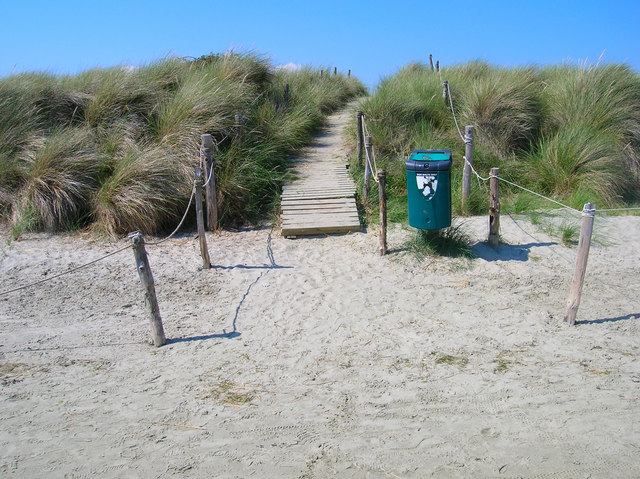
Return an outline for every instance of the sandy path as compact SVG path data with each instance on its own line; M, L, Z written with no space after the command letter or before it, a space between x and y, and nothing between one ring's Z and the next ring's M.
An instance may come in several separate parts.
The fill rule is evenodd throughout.
M475 260L416 258L403 249L407 232L398 225L390 226L388 257L378 257L376 232L287 240L268 228L208 235L213 268L204 272L193 233L148 249L169 344L158 349L146 343L149 331L132 253L127 250L91 268L0 298L0 473L10 477L151 477L420 478L424 477L631 478L640 477L640 310L639 293L640 217L596 218L595 235L577 328L561 324L576 254L522 218L502 220L504 244L496 253L486 246L487 218L469 218L463 227L477 240ZM125 244L95 242L82 235L61 236L31 235L0 250L1 290L90 260Z

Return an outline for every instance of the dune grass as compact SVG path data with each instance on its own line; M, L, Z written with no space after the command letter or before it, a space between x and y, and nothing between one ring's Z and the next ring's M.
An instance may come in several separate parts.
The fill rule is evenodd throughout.
M389 205L407 204L404 162L413 149L451 149L453 154L452 179L453 212L458 215L485 214L488 207L488 191L472 177L471 196L463 208L461 199L461 186L464 146L454 123L449 104L444 102L442 80L448 81L460 128L470 123L475 126L474 165L482 176L487 176L491 167L500 167L502 177L550 196L580 210L588 200L603 208L636 204L640 198L640 76L625 65L563 65L540 68L497 68L483 62L472 62L443 69L439 74L423 64L412 63L381 82L375 94L363 100L359 107L364 113L378 158L378 166L387 170ZM501 187L502 202L507 211L521 212L529 208L555 206L503 183ZM394 217L407 222L400 208L395 208ZM361 168L352 161L352 167L357 174ZM352 133L355 149L355 130L352 125Z
M276 70L266 58L257 52L204 55L197 59L166 58L146 66L93 69L71 77L28 72L0 79L0 214L11 222L15 236L26 229L56 231L85 227L111 236L138 230L151 235L176 225L191 194L194 167L200 163L200 135L210 133L217 144L216 169L222 225L237 225L256 220L270 211L288 171L286 159L307 144L327 114L366 90L358 80L340 75L320 75L320 69L306 68L296 71ZM285 102L284 87L289 84L289 99ZM241 115L242 126L236 125L236 115Z

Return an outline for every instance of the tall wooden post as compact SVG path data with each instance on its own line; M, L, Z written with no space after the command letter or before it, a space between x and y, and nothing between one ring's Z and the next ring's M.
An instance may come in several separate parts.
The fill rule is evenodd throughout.
M351 74L351 69L349 69L348 72L348 78L350 78Z
M430 68L432 72L434 71L434 67L433 58L432 54L429 54L429 58Z
M153 277L145 247L142 235L138 232L131 236L136 264L139 276L144 289L145 301L149 309L149 316L151 327L151 333L153 344L157 347L163 346L166 342L166 340L156 295Z
M465 127L465 156L467 160L464 164L463 170L462 189L462 207L464 208L469 197L470 192L471 172L470 164L473 164L473 150L474 132L474 128L471 124Z
M443 94L443 100L445 107L448 105L448 81L444 81L443 84L443 91L442 96Z
M567 305L567 311L564 320L571 325L575 325L577 312L579 307L590 246L596 209L594 204L588 203L583 207L581 228L574 274L570 294Z
M362 165L363 157L363 151L364 143L362 123L363 111L356 111L357 145L357 155L358 165Z
M203 134L201 137L201 151L204 158L205 176L209 181L205 187L205 199L207 212L206 215L206 221L208 229L213 232L217 229L217 197L215 171L215 161L214 156L215 144L210 134Z
M386 170L378 170L377 175L379 186L379 198L380 220L379 252L382 257L387 253L387 214L386 191Z
M206 238L204 223L202 199L202 187L203 183L202 172L200 168L196 166L195 171L196 192L195 192L196 213L198 236L199 236L200 250L203 261L203 268L208 269L211 267Z
M338 75L337 74L337 67L334 67L334 76Z
M499 168L492 168L490 171L490 197L489 220L489 234L488 241L490 245L495 248L499 245L500 223L500 212L499 189Z
M363 192L364 200L367 201L370 188L370 180L372 172L371 170L372 166L371 164L372 152L372 141L371 136L365 136L365 150L366 154L365 163L364 188Z
M436 72L439 72L440 70L440 64L438 59L436 62Z

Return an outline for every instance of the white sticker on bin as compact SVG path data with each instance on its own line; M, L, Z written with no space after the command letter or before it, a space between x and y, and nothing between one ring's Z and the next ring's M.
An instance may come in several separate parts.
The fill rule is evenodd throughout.
M423 195L428 199L431 199L434 195L437 189L438 182L436 173L416 173L416 177L417 185L418 189L422 191Z

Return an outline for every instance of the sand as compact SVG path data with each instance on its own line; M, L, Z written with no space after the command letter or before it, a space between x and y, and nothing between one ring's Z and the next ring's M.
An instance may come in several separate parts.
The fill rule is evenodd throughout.
M94 477L471 478L560 478L640 478L640 274L640 217L598 215L577 326L562 323L577 251L523 216L502 217L503 244L495 251L486 245L487 217L467 218L460 227L473 238L475 259L417 257L407 250L408 226L389 225L389 255L379 257L377 231L286 240L271 226L207 235L213 268L203 271L195 234L187 233L148 249L168 344L158 349L149 344L150 328L131 249L126 250L88 268L0 298L0 473L6 477ZM65 270L127 245L127 239L106 243L81 233L68 235L31 234L0 248L1 291ZM562 215L545 218L546 223L566 221Z

